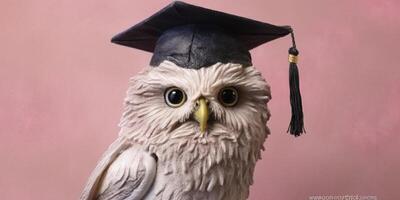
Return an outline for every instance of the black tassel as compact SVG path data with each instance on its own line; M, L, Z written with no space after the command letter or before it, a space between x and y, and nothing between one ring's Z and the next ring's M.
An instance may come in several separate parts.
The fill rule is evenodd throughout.
M299 52L296 47L294 35L293 30L291 32L292 42L292 46L289 50L289 74L290 94L290 98L291 108L292 114L290 123L287 132L295 136L300 136L304 132L305 134L304 124L302 104L301 93L300 95L299 75L297 63Z

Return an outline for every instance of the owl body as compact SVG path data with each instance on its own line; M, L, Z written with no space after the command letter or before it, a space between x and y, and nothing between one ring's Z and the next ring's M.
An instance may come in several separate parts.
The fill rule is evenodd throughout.
M247 199L252 181L256 161L260 159L264 141L269 133L266 123L270 116L266 103L271 99L269 87L260 73L253 66L245 67L239 64L227 63L217 63L211 66L198 69L185 69L169 61L165 61L158 66L149 68L131 79L125 102L125 108L120 124L121 130L118 138L105 153L92 174L81 197L82 200L93 199L122 199L167 200L193 200L198 199L221 200L238 200ZM237 97L236 102L228 104L225 92L227 88L233 88ZM171 88L178 88L180 93L175 92L168 96ZM176 97L183 98L182 102L175 104ZM205 122L197 117L207 115Z

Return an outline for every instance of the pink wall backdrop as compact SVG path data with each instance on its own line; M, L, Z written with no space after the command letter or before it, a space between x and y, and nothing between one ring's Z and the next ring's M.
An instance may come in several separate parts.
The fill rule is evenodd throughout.
M258 48L252 52L255 66L261 70L272 87L273 99L270 104L272 118L269 124L273 134L267 140L263 158L258 164L255 175L255 183L251 188L250 199L299 200L314 195L376 195L381 200L398 200L400 180L399 138L400 132L400 68L399 64L400 32L399 0L337 1L332 0L298 1L192 0L191 3L276 24L289 24L295 27L298 45L301 51L300 68L307 134L297 139L285 133L290 118L287 53L291 41L288 37ZM68 0L1 0L0 8L0 200L40 200L66 200L77 199L90 173L102 153L117 136L119 119L122 112L122 103L128 83L128 79L148 64L151 54L111 44L109 40L116 33L138 22L169 3L169 1L99 0L74 1Z

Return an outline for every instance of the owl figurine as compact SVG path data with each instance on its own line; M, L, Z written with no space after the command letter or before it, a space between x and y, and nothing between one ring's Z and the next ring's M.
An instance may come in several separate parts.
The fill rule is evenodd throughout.
M290 53L291 77L291 98L299 98L296 57L298 53L295 47L292 29L288 26L277 26L176 1L164 8L147 19L114 37L111 42L153 53L149 66L130 80L129 87L124 103L124 112L121 119L119 135L103 155L91 175L81 196L80 200L243 200L248 198L256 162L261 158L262 145L270 132L266 125L270 115L267 104L271 97L270 88L260 73L252 64L249 50L269 41L291 34L294 43ZM297 136L303 132L301 107L292 104L292 111L298 111L292 118L290 132ZM301 98L294 102L301 105Z

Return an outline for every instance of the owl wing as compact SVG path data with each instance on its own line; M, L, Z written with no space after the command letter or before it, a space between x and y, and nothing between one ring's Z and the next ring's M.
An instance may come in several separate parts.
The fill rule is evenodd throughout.
M149 153L130 145L124 137L119 137L110 147L103 156L93 172L81 196L81 200L111 200L140 200L145 196L152 185L155 178L157 166L156 159L152 157Z

